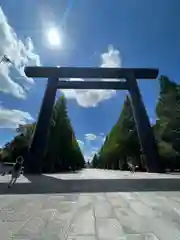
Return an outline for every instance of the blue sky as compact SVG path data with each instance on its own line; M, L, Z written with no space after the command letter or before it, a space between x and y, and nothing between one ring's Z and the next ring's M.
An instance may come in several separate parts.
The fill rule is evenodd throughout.
M23 67L27 65L35 65L66 66L85 66L152 67L159 68L160 74L166 75L171 79L178 82L180 78L180 32L179 28L180 18L180 0L174 0L90 0L20 0L16 1L8 0L1 0L0 23L0 56L7 54L13 62L13 66L5 64L0 64L0 146L13 137L18 124L36 119L41 103L46 81L45 79L32 80L26 78L23 74ZM120 113L126 92L113 92L75 91L63 91L68 100L69 115L76 133L77 139L81 141L81 145L86 156L91 156L103 142L103 138L108 132L116 121ZM140 87L142 96L150 118L155 119L155 107L159 91L158 80L140 80ZM46 34L51 27L56 27L59 31L62 40L61 47L54 49L48 43ZM63 93L57 92L58 96Z

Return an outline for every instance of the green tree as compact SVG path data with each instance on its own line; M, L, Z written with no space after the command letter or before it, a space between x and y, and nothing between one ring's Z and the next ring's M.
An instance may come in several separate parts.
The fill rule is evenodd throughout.
M98 158L97 154L94 154L94 156L92 160L91 165L93 168L97 168L98 166Z
M7 143L2 150L1 155L2 160L8 162L15 162L17 157L20 155L24 156L27 150L28 144L24 135L22 134L18 134L20 135L15 136L13 140L12 141Z
M75 134L68 116L65 97L61 96L56 102L53 109L51 122L49 128L48 139L46 148L44 153L43 166L43 172L55 172L71 170L75 170L83 168L85 161L75 136ZM36 126L36 122L32 124L27 124L18 128L17 131L19 133L11 142L7 143L1 151L1 158L3 158L7 161L15 161L16 157L20 155L25 155L27 152L32 140L34 131Z
M101 167L117 169L127 169L127 157L131 157L136 160L135 161L137 165L137 161L139 161L140 149L137 133L133 116L129 97L127 96L126 100L125 100L123 108L119 118L116 124L115 124L110 132L106 138L105 142L100 151L99 162L99 166Z
M81 168L84 166L84 159L78 144L76 140L75 134L71 125L70 119L69 119L67 111L66 101L64 97L65 96L61 96L57 101L54 107L52 118L54 124L50 126L49 137L45 159L44 164L44 171L58 171L69 170L69 168L73 169L74 170ZM48 167L51 166L50 168Z
M156 109L158 119L154 127L154 129L155 135L159 145L159 152L162 160L166 162L167 164L167 158L169 163L168 165L172 165L171 168L176 165L176 166L180 164L176 162L180 160L179 159L178 157L180 152L180 86L177 84L171 81L165 76L161 76L159 80L160 84L160 93Z

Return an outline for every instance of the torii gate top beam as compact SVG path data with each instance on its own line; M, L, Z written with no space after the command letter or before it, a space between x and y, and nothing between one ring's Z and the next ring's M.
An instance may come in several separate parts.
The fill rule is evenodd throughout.
M137 68L139 69L131 68L100 68L58 67L25 67L25 73L28 77L41 78L48 78L47 84L38 120L36 126L36 128L27 158L25 170L31 173L42 173L42 161L44 157L44 149L46 148L47 144L46 140L52 113L57 88L67 89L71 88L78 89L125 89L129 90L131 96L132 108L134 117L136 124L142 150L146 157L148 171L155 172L159 169L159 157L155 139L148 118L141 96L136 79L152 79L156 78L158 74L158 69ZM84 81L64 81L64 79L73 78L80 78L87 79ZM125 81L98 81L97 78L104 79L125 79ZM91 81L85 81L89 78ZM93 77L96 79L92 82Z
M129 78L129 76L132 76L137 79L154 79L157 77L158 73L158 69L140 68L101 68L79 67L26 67L25 70L26 76L30 77L45 78L97 78L112 79Z

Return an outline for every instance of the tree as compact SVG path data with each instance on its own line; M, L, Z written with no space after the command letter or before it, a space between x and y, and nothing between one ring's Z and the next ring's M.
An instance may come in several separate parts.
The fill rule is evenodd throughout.
M53 109L51 123L49 127L48 142L44 154L43 164L42 168L44 172L54 172L71 170L75 170L83 168L85 161L79 146L73 129L68 115L65 98L62 96L56 102ZM25 155L27 152L33 138L33 134L36 126L36 122L32 124L27 124L18 128L17 131L19 134L10 142L6 144L4 148L1 152L1 157L3 156L9 161L15 161L16 157L20 155Z
M92 160L91 165L93 168L97 168L98 166L98 158L97 154L94 154L94 156Z
M28 144L27 140L23 134L18 134L20 135L15 136L13 140L10 142L6 143L3 149L2 150L1 157L3 161L11 162L15 162L17 157L20 155L24 156L27 150Z
M160 93L156 109L158 119L154 127L154 130L156 138L158 142L159 148L159 152L162 160L167 162L168 158L172 165L179 165L179 163L175 163L175 159L179 160L178 156L180 152L180 86L177 84L171 81L165 76L161 76L159 80L160 84Z
M126 100L125 100L123 108L119 118L116 124L115 124L110 132L106 138L105 142L100 151L100 153L99 160L97 165L101 167L117 169L127 169L127 158L131 156L134 160L135 158L136 165L138 160L140 165L140 157L139 159L140 151L140 147L139 142L132 111L129 97L127 96Z
M74 170L81 168L84 166L84 159L76 139L70 120L68 116L66 102L64 95L57 100L53 110L52 119L55 124L50 126L49 137L45 159L44 164L44 171L60 171L65 170L67 171L70 167L73 171ZM48 167L51 166L50 168Z

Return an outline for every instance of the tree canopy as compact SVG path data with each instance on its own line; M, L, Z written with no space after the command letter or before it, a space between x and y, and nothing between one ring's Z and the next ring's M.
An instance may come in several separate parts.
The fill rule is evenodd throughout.
M152 127L154 132L158 147L161 162L164 169L169 168L172 170L176 169L180 169L180 157L179 159L180 151L180 86L177 84L171 81L165 76L160 76L159 80L160 88L159 98L158 99L156 108L157 118L156 123ZM146 165L140 150L140 146L133 116L130 101L128 95L125 100L124 105L119 118L117 122L112 129L106 138L106 140L100 150L99 155L94 156L92 163L93 166L98 167L118 169L127 169L128 161L134 162L132 163L138 166L142 170L146 170Z
M152 127L158 147L161 162L164 169L172 169L170 170L180 169L180 86L176 83L164 76L159 77L160 90L156 108L156 113L157 117L156 122ZM116 123L107 135L103 145L97 154L95 154L91 164L92 167L127 170L129 163L138 166L139 169L146 170L146 163L142 154L135 123L131 107L129 96L127 96L124 103L122 110ZM61 96L56 102L53 109L51 122L47 138L48 139L46 148L44 154L43 164L42 168L44 172L56 172L80 169L84 167L85 161L79 146L70 120L68 114L67 106L65 97ZM19 129L18 134L11 142L6 143L0 152L1 160L13 162L18 155L22 155L26 153L31 143L36 125L35 123L25 125Z
M131 158L133 155L133 159L136 163L138 154L139 156L140 147L139 145L137 133L133 116L129 97L127 96L121 113L117 122L113 127L112 129L106 138L106 139L99 153L99 156L94 158L92 164L101 167L118 169L119 168L123 170L123 169L127 169L127 157Z
M44 153L43 166L42 165L43 172L58 172L62 171L75 170L83 168L85 163L84 158L79 146L73 129L69 118L67 108L65 96L61 96L56 102L53 109L51 123L49 127L48 137L47 145ZM18 129L19 134L9 143L5 145L1 152L1 158L4 158L5 162L6 161L14 162L18 155L23 155L27 152L32 140L34 131L36 126L36 123L28 124Z

